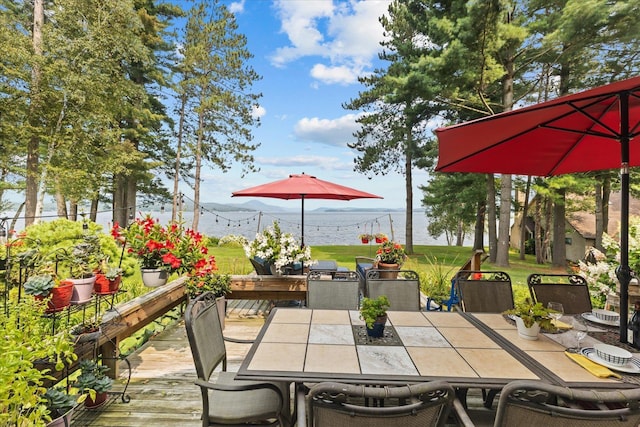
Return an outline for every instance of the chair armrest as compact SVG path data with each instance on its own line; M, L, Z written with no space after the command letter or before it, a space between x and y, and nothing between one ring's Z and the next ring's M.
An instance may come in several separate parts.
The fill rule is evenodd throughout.
M196 379L195 384L199 386L207 389L232 392L236 391L240 391L264 389L269 389L275 392L278 396L282 404L284 400L283 394L280 388L274 384L270 383L255 383L251 382L247 383L229 384L219 384L200 379Z
M474 427L475 425L469 416L465 409L463 404L460 399L456 397L453 402L453 407L452 413L456 419L457 425L465 427Z
M242 339L224 336L223 337L224 341L235 343L246 344L253 344L255 340L253 339Z

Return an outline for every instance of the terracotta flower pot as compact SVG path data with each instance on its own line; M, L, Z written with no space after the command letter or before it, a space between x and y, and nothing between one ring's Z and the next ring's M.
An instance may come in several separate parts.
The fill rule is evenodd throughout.
M70 305L71 298L73 293L73 283L65 281L62 281L59 286L52 289L48 297L38 296L34 296L38 300L43 300L50 297L46 311L46 313L51 313L60 311L64 309Z
M398 277L399 264L395 263L396 264L389 264L381 262L379 262L377 268L380 270L387 270L385 271L380 271L379 275L381 279L382 278L394 279Z
M114 279L108 279L105 275L101 273L96 273L96 280L94 286L94 292L99 295L110 295L116 293L119 289L121 282L121 276L118 276Z

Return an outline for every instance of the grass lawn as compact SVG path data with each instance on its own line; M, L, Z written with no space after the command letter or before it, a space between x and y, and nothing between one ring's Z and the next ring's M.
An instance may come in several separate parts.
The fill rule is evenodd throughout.
M410 256L402 268L416 271L420 274L423 290L428 291L430 286L437 282L442 282L437 286L448 287L452 277L467 261L472 255L471 247L415 245L414 250L415 254ZM510 265L506 268L499 268L486 261L482 263L482 270L488 271L497 270L504 271L510 275L514 290L515 299L518 300L528 295L526 280L531 273L567 273L562 269L553 271L549 264L536 264L534 255L527 255L525 260L520 260L518 252L512 251L510 255ZM355 271L355 256L362 256L374 257L377 245L338 245L334 246L315 246L311 248L312 260L331 259L336 261L340 265ZM236 274L249 274L253 269L242 248L228 246L212 248L211 252L216 258L219 271L223 273Z

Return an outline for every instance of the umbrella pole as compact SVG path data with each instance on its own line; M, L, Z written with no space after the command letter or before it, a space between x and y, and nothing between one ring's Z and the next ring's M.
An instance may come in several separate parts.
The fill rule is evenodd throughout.
M620 95L620 131L621 137L620 141L621 147L621 201L620 264L619 268L616 272L620 285L620 323L619 328L620 342L625 344L628 340L627 334L628 322L628 287L631 276L629 265L628 253L629 213L629 117L628 92L622 92Z
M301 216L301 248L304 248L305 244L304 243L304 194L301 194L301 207L302 211Z

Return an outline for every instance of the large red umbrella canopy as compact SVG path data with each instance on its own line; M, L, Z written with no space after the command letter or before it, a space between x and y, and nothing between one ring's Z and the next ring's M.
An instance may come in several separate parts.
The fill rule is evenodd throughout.
M618 278L621 284L620 313L620 340L625 343L628 313L628 285L630 278L628 258L629 174L629 167L640 166L640 140L638 136L640 128L640 76L621 81L535 105L436 130L439 143L439 157L436 170L442 172L470 172L549 176L569 173L621 168L621 229L620 244L621 256Z
M383 198L380 196L376 195L341 185L319 179L314 176L302 173L303 174L291 174L288 178L268 183L238 191L232 193L233 197L243 196L246 197L262 197L284 199L302 199L302 243L304 246L304 199L313 199L348 200L367 198Z
M579 172L619 168L621 164L621 140L626 133L631 143L629 166L640 166L640 148L637 141L640 119L640 77L636 77L531 106L435 130L439 143L439 157L436 170L444 172L476 172L547 176ZM628 131L623 130L624 98L628 101Z

